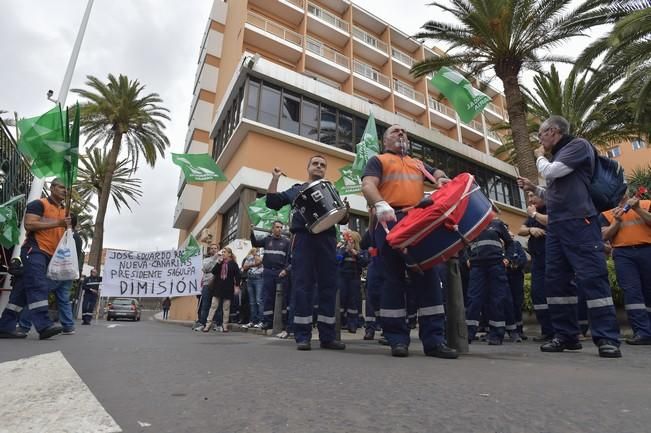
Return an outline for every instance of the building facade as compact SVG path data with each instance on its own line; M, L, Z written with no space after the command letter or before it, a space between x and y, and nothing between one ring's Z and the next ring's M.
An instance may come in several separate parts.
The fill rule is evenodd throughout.
M632 140L622 142L608 148L607 152L607 156L618 161L625 171L626 175L630 175L636 170L644 170L651 167L651 146L642 138L637 138Z
M515 181L518 172L512 166L490 155L502 143L490 127L507 120L503 93L489 86L482 90L493 99L482 115L468 124L461 122L449 104L429 82L430 77L414 78L408 73L413 63L441 53L427 47L348 0L245 0L234 2L214 0L201 47L185 146L185 153L211 153L228 178L230 182L193 184L180 179L173 225L180 230L180 245L192 233L200 240L213 240L225 245L249 235L249 221L246 209L250 202L264 193L271 178L270 170L277 165L288 175L281 178L279 189L305 180L307 159L314 154L324 154L328 160L327 176L332 182L339 177L338 168L353 162L356 143L360 141L370 112L375 116L379 137L390 124L400 123L408 130L413 155L453 176L462 172L471 172L485 193L503 209L503 219L514 226L523 220L525 204ZM366 228L366 203L361 195L348 196L353 214L350 227L362 231ZM171 317L191 320L196 314L196 300L177 299L172 308Z

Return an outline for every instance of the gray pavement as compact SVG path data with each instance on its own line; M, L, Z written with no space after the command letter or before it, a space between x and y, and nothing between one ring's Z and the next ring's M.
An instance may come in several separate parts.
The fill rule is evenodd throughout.
M581 353L543 354L533 342L495 346L471 344L471 353L453 361L424 357L418 341L413 341L409 359L390 358L388 348L361 339L363 334L343 334L348 346L345 352L324 351L315 346L311 352L296 352L293 342L249 333L195 333L187 327L161 323L146 317L140 323L95 321L92 327L79 326L77 335L57 337L49 341L38 341L35 334L23 341L0 340L0 363L59 351L124 432L426 432L651 432L651 347L623 346L623 359L609 360L598 358L596 348L587 340ZM9 405L0 393L0 408ZM31 419L20 420L27 429ZM57 431L54 423L46 431Z

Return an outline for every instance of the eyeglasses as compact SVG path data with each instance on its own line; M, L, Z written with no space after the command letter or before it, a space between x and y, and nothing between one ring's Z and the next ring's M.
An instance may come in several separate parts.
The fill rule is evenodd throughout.
M551 127L548 127L543 130L536 135L539 140L544 134L545 134L549 131L556 128L552 127L554 126L549 126Z

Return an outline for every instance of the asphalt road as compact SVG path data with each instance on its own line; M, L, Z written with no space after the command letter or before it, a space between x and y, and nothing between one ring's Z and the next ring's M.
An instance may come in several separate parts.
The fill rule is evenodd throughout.
M0 367L9 361L59 351L124 432L186 433L237 432L527 432L651 432L651 347L623 347L623 359L600 359L593 344L585 341L582 353L542 354L534 343L496 345L471 344L471 353L453 361L424 357L418 341L413 341L409 359L391 358L387 347L361 340L362 334L346 335L346 352L323 351L314 344L311 352L297 352L292 341L242 333L208 334L193 332L187 327L162 323L144 318L140 323L99 321L90 327L78 326L77 334L39 342L34 334L26 340L0 340ZM30 430L30 418L4 413L18 418L25 429L9 433L40 432L39 427ZM9 404L0 392L0 432L2 428L1 408ZM45 431L58 431L53 423Z

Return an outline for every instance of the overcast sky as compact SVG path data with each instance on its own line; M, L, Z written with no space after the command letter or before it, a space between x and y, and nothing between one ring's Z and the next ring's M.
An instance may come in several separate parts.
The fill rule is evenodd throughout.
M90 74L105 80L108 74L123 74L144 84L146 93L155 92L160 94L166 107L171 110L167 132L171 145L171 152L182 152L183 148L201 39L213 0L133 0L127 1L95 0L72 82L72 88L84 87L85 77ZM41 114L52 107L45 94L49 88L58 94L86 4L86 0L49 1L45 0L7 0L2 2L0 17L0 110L17 111L20 117L30 117ZM179 173L169 156L159 161L154 169L141 165L135 175L143 180L144 196L131 214L127 209L120 214L110 205L105 223L104 247L143 251L176 247L179 232L172 227ZM408 34L414 34L425 21L437 11L423 0L354 0L355 3ZM67 104L73 104L77 95L69 94Z

